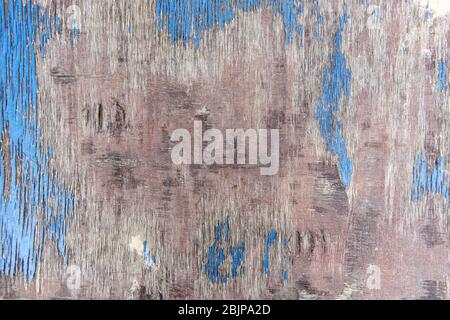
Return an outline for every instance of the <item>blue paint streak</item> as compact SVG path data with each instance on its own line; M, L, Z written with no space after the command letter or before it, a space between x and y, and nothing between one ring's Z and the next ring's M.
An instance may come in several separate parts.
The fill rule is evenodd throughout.
M77 24L75 20L73 23L71 32L72 40L75 41L77 37L78 33Z
M324 24L324 18L320 11L320 9L319 5L316 5L314 10L316 18L317 19L313 26L313 38L316 40L320 40L322 39L323 31L322 29Z
M441 94L446 94L449 88L447 74L448 70L446 61L444 59L440 59L438 62L438 92Z
M213 244L208 248L207 260L203 267L204 270L209 277L209 280L213 283L217 283L219 282L224 284L228 282L230 272L229 271L229 267L223 265L230 260L229 257L231 257L231 277L234 279L238 277L244 270L242 265L245 258L245 246L243 242L239 242L235 245L232 244L229 237L229 218L227 217L224 223L218 223L215 227L215 235Z
M248 12L256 11L264 6L267 1L259 0L156 0L157 29L164 30L170 35L170 40L172 45L180 41L186 46L189 42L193 42L195 47L199 47L205 31L215 28L221 29L234 20L237 14L237 10ZM268 0L267 4L275 16L281 15L285 30L285 40L287 45L292 42L296 33L301 40L303 36L303 27L299 22L299 18L303 11L302 0Z
M431 167L429 167L423 153L420 153L416 159L413 171L413 181L412 200L416 201L428 194L441 194L446 199L448 199L448 183L445 170L445 157L438 157L434 162Z
M150 261L151 262L156 265L157 259L157 251L156 247L153 251L154 251L153 255L151 249L148 245L148 244L147 240L144 240L143 243L143 261L145 266L149 266L147 267L147 271L151 272L152 270L151 265Z
M326 146L333 156L338 156L338 169L342 183L346 187L350 186L352 171L352 163L347 152L346 141L343 135L341 122L337 120L336 115L340 110L343 97L349 98L351 94L350 90L352 75L351 71L347 66L346 59L342 51L342 33L344 30L345 24L348 19L347 11L346 9L343 17L341 17L339 26L336 30L334 44L335 48L330 60L330 66L325 68L322 83L322 93L316 104L316 111L315 118L319 123L321 135L324 140Z
M424 20L427 21L430 19L431 15L430 7L429 2L428 0L427 3L425 7L425 13Z
M267 234L265 242L265 252L263 260L264 273L266 273L266 275L269 271L269 251L270 247L274 245L276 240L277 234L276 230L273 229Z
M232 277L236 279L239 273L239 270L244 260L245 247L243 242L241 242L236 246L231 246L232 266Z
M26 281L31 282L35 276L37 265L42 257L42 253L47 240L53 241L57 251L67 264L68 257L65 245L65 236L69 220L76 206L76 202L72 194L64 185L59 183L56 174L49 171L48 165L53 156L53 148L43 149L41 143L42 137L37 122L37 97L38 83L36 73L36 45L44 57L44 45L54 32L54 18L49 18L45 10L40 16L39 7L30 1L10 0L6 6L4 1L0 1L0 128L3 135L9 133L9 144L11 176L10 186L6 184L5 174L8 167L4 159L0 156L0 221L0 275L14 276L21 273ZM19 161L22 161L22 172L18 171ZM10 191L9 197L5 193L7 187ZM0 145L3 150L6 146Z

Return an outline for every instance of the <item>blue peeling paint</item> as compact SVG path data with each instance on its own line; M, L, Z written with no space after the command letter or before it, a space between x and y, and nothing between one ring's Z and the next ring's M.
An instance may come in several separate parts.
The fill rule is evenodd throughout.
M230 277L230 268L231 270L231 277L234 279L244 272L243 264L245 257L245 246L243 242L237 242L237 245L232 244L230 237L230 222L228 216L225 221L225 222L216 224L214 240L213 244L209 247L207 256L206 257L206 263L204 263L203 268L206 273L209 277L209 280L214 283L227 283Z
M76 21L74 21L72 27L71 34L73 42L74 41L77 39L78 32L77 25Z
M147 240L144 240L143 243L143 258L144 266L146 266L147 270L147 271L151 272L152 270L152 265L156 265L157 261L157 252L156 245L152 252L152 250L148 244Z
M255 11L261 8L265 5L272 9L272 13L276 16L280 15L284 24L286 45L292 42L296 33L301 41L303 34L303 27L299 21L300 17L304 10L301 0L270 0L266 1L260 0L156 0L157 29L164 30L170 35L170 40L172 45L180 41L186 46L189 42L193 42L196 47L199 47L204 35L205 31L215 28L221 29L234 20L238 10L245 12L250 12Z
M430 19L431 16L430 5L428 0L425 7L425 13L424 20L427 21Z
M283 282L287 281L287 264L290 258L287 246L288 246L288 240L284 234L283 236L281 232L277 232L274 228L269 232L268 232L265 238L265 248L263 260L263 273L266 274L272 273L270 269L270 248L275 246L278 238L279 239L280 247L281 269L282 270L273 273L279 275Z
M320 11L320 7L317 3L317 5L315 5L314 13L316 17L316 21L313 25L313 39L317 40L321 40L323 36L323 32L324 18Z
M350 186L352 171L352 163L348 154L346 143L341 122L337 118L337 114L340 110L343 97L349 98L351 94L350 90L352 75L351 71L347 65L346 59L342 51L342 33L348 18L347 9L341 18L339 27L336 30L334 42L334 51L331 56L330 65L325 68L322 83L322 92L316 104L316 110L315 117L319 123L321 135L327 148L333 156L338 156L338 169L342 183L346 187Z
M38 86L36 72L36 47L40 48L42 56L44 56L44 45L55 31L54 24L56 20L48 16L46 11L39 13L39 7L30 1L10 0L6 6L4 1L0 1L0 123L2 135L9 135L9 151L10 155L9 166L6 158L0 157L0 242L0 274L12 276L22 274L27 282L33 281L47 238L53 242L57 252L63 257L64 263L67 263L68 257L65 240L68 224L76 205L76 200L64 184L59 183L57 175L49 170L48 165L53 157L53 151L50 146L46 151L41 144L41 132L37 122L37 96ZM10 167L11 178L8 186L5 175ZM6 146L0 145L6 154Z
M289 256L287 252L286 254L287 244L287 240L286 236L282 236L281 239L281 246L284 252L283 257L283 262L289 259ZM283 280L283 281L287 281L287 270L283 270L282 274Z
M60 32L60 17L58 16L56 16L55 23L55 30L57 33Z
M263 260L264 273L266 273L266 275L269 271L269 255L270 247L274 245L277 237L277 233L276 230L272 229L267 235L265 241L265 252Z
M446 94L448 90L449 87L448 82L448 77L447 72L448 74L447 64L445 60L441 58L438 62L438 90L439 94Z
M428 194L440 194L446 199L448 199L448 182L445 170L445 157L438 157L429 167L423 153L420 153L416 159L413 170L413 181L412 200L417 201Z
M59 30L59 20L60 20L59 16L51 16L47 14L47 9L44 9L42 15L41 19L40 24L38 24L39 41L40 49L42 58L46 57L45 56L45 46L48 42Z
M237 278L239 274L241 267L242 264L244 260L245 247L243 243L241 242L236 246L231 246L232 267L231 272L233 278Z

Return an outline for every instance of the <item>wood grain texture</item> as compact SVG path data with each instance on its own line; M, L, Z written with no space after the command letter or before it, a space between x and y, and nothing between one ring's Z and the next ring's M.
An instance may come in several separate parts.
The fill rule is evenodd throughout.
M171 32L162 27L158 4L173 1L127 0L51 0L35 2L54 21L60 16L60 25L42 48L36 40L37 108L35 114L41 133L42 150L50 146L54 150L47 169L75 198L73 212L65 218L64 250L58 250L58 241L34 241L33 250L40 250L32 279L25 278L17 265L15 273L0 272L0 294L1 298L134 299L249 299L449 299L449 208L448 195L450 94L447 66L450 61L450 16L445 6L425 5L419 1L361 1L315 0L295 1L295 8L302 8L295 20L302 30L293 29L292 39L286 39L287 14L273 9L270 3L255 1L253 9L239 9L237 1L228 1L236 16L223 27L217 22L202 31L200 40L171 39ZM194 120L202 120L204 128L280 129L280 170L275 176L261 176L258 165L174 165L171 159L171 132L182 127L193 133ZM2 121L1 156L0 184L11 186L9 132L6 121ZM9 245L5 235L13 234L21 244L24 238L2 228L0 253L6 258ZM340 134L328 134L318 109L327 114L332 129L341 128ZM351 172L344 171L341 161L346 155L351 163ZM8 110L8 94L1 96L2 111ZM10 189L4 187L0 200L6 205ZM50 206L54 200L50 197L37 206ZM36 221L45 221L44 213L36 213ZM19 210L8 213L20 216L26 214ZM216 262L221 249L224 260ZM336 153L328 139L338 145ZM41 21L38 32L46 31ZM8 212L0 209L5 220ZM76 29L70 27L74 17ZM4 1L6 7L15 1Z

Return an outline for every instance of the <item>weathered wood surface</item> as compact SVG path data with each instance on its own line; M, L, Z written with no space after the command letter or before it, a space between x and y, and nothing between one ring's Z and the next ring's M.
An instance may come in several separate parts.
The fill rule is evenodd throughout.
M236 1L229 1L236 16L221 28L219 22L201 32L202 39L172 39L158 12L159 4L177 1L127 0L77 1L38 1L40 22L34 44L37 108L30 106L29 119L37 118L43 150L54 150L37 175L20 183L11 178L26 174L27 157L13 150L22 138L9 138L8 117L2 114L1 166L2 206L0 298L102 298L161 299L209 298L302 299L449 298L448 168L449 150L449 81L448 76L450 11L446 1L364 1L280 1L300 10L294 20L285 12L273 13L274 4L254 2L254 9L239 9ZM256 128L280 129L280 170L276 176L261 176L258 166L238 165L176 165L171 161L171 132L183 127L193 132L194 120L202 120L204 128ZM58 185L71 196L59 196L72 206L44 192L34 208L28 208L27 187L48 174L56 179L45 183ZM2 113L11 110L11 86L17 81L30 85L23 78L2 82ZM7 10L2 17L2 40L15 30L9 23ZM34 233L25 231L29 223L6 224L14 218L35 219ZM51 23L54 27L42 48L39 37ZM2 64L11 65L5 57L17 57L13 49L3 50ZM302 28L292 29L292 39L285 38L291 21ZM346 156L351 162L351 170L342 166ZM25 25L26 21L16 16L12 21ZM8 0L4 8L21 2ZM217 263L222 248L225 260ZM15 156L26 160L12 162ZM58 230L52 241L52 229Z

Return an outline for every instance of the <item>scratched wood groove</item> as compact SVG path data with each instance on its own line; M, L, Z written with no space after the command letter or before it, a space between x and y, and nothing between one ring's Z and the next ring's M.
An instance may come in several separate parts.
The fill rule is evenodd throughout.
M39 251L29 280L20 269L20 260L11 260L9 237L25 243L16 229L1 229L0 297L7 299L202 299L209 298L298 299L450 299L448 195L450 94L447 66L450 60L450 9L445 1L380 1L334 0L280 1L303 9L295 19L302 31L294 30L292 40L286 40L287 14L280 10L276 16L268 2L250 1L256 7L242 11L237 5L246 1L224 1L234 8L235 18L223 27L204 28L198 45L194 39L172 41L158 14L160 0L47 0L23 2L23 6L40 5L39 16L60 17L59 25L42 48L36 41L37 114L41 135L42 150L51 146L53 153L47 167L57 181L74 195L74 211L64 219L66 232L41 246L37 234L30 249ZM171 159L171 133L181 127L193 132L194 120L202 120L204 128L258 128L280 129L280 169L276 176L261 176L258 166L199 165L175 166ZM22 175L21 160L11 169L10 129L2 115L0 184L11 185L11 171ZM333 152L326 131L340 123L345 150ZM4 187L0 212L3 224L9 219L7 206L15 189ZM59 216L64 209L50 196L41 206L55 207ZM35 225L39 237L50 237L46 228ZM347 155L352 164L350 172L340 166ZM46 221L45 209L38 208L37 221ZM2 111L7 110L7 91L2 91ZM221 249L225 256L222 262L213 261ZM319 112L326 113L330 123L317 116ZM14 1L1 1L7 9ZM67 27L75 16L75 29ZM8 25L5 12L1 25ZM22 211L8 211L20 217ZM41 22L40 32L47 30Z

